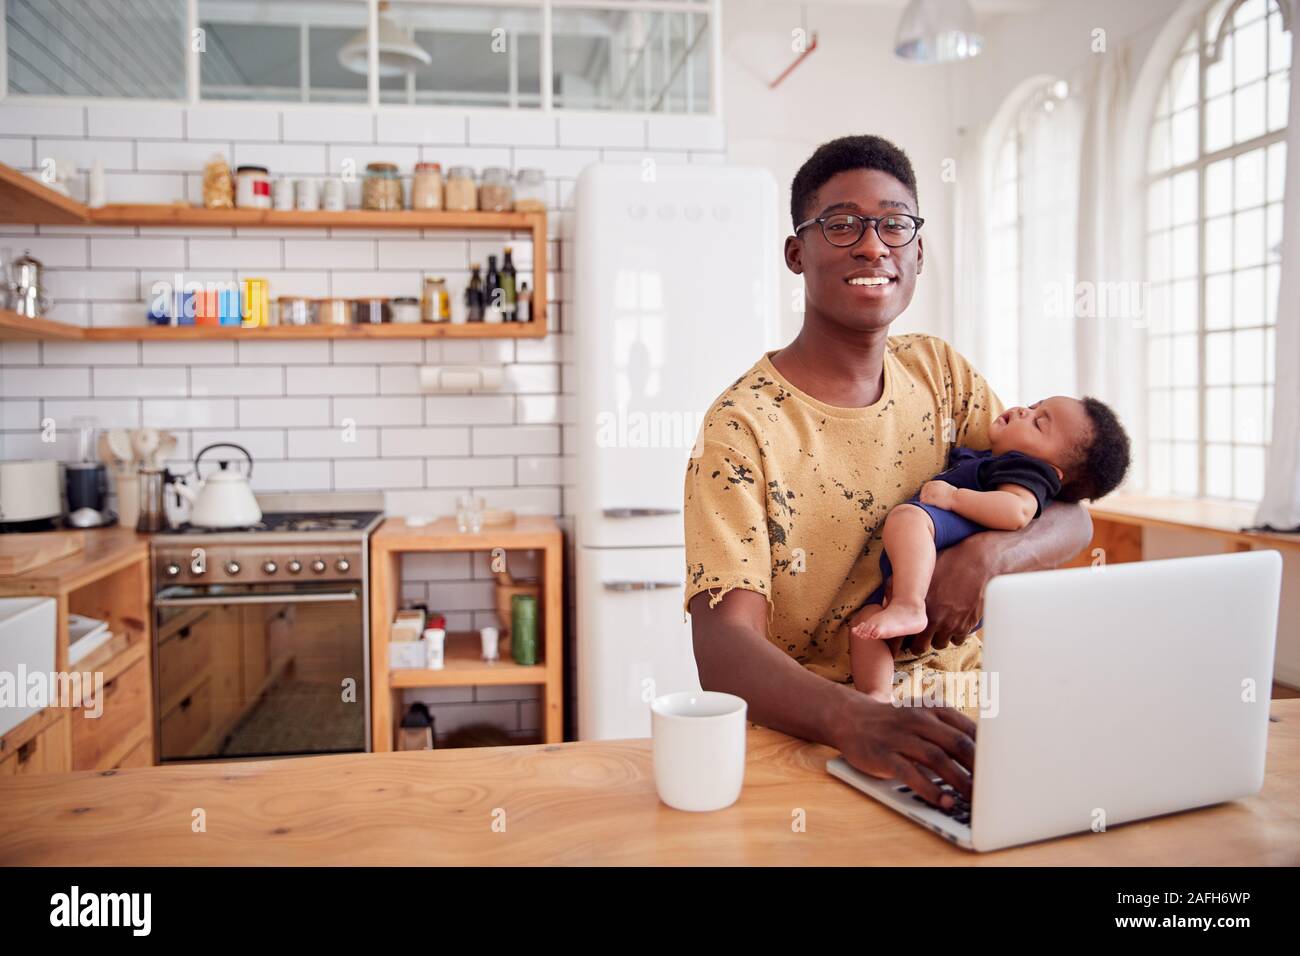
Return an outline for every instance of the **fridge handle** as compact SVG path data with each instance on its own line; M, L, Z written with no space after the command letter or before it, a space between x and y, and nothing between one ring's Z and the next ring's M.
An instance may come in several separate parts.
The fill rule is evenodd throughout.
M682 582L678 581L606 581L603 587L608 590L624 592L633 591L641 591L676 588L682 587Z
M647 507L622 507L620 508L607 508L603 510L603 515L608 518L624 518L654 516L671 515L681 514L680 509Z

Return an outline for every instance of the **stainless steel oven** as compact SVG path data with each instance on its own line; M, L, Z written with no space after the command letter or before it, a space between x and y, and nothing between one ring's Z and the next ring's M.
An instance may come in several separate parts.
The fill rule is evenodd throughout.
M160 755L162 762L367 751L370 739L367 538L259 533L206 535L170 535L154 540L155 612L155 698Z

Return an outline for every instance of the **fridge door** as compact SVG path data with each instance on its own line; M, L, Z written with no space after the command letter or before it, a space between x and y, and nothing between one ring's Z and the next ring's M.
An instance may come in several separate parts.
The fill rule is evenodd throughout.
M577 184L573 283L578 407L576 531L579 544L592 547L671 546L683 544L681 508L684 470L704 414L714 399L772 346L777 323L776 270L781 261L776 212L777 186L769 172L751 167L660 164L656 167L596 164L584 169Z
M650 736L650 702L655 696L676 691L700 689L692 648L689 620L682 614L684 559L683 548L577 549L577 611L578 739L618 739Z

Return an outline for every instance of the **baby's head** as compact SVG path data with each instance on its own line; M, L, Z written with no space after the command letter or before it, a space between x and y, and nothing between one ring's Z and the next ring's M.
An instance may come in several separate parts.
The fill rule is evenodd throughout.
M1100 498L1118 486L1123 479L1130 463L1130 444L1128 436L1113 411L1099 400L1089 397L1078 399L1065 396L1055 396L1026 407L1012 407L991 423L989 433L992 452L999 454L1015 451L1046 461L1055 468L1063 484L1057 499L1065 501Z

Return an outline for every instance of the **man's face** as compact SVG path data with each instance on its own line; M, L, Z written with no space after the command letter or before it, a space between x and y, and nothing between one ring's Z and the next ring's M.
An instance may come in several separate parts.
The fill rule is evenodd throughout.
M883 330L909 306L923 263L922 239L919 234L906 246L890 247L881 242L874 229L868 228L854 245L840 248L828 242L816 222L786 240L785 255L790 270L805 277L805 304L839 325L857 331ZM819 189L805 211L806 219L841 213L880 217L895 213L917 215L916 202L907 188L895 177L880 170L860 169L838 172ZM883 284L860 284L849 280L866 278L887 279Z

